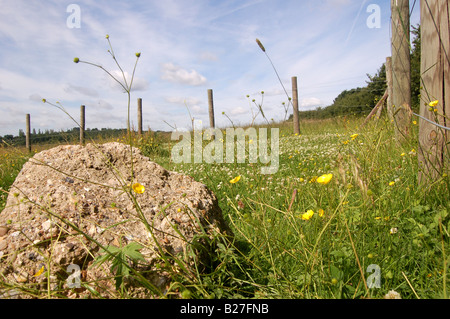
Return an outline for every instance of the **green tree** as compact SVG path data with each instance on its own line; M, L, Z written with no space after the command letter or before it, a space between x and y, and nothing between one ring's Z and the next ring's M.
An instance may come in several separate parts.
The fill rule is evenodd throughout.
M420 72L421 56L421 44L420 29L420 25L412 26L411 32L413 36L411 55L411 106L414 110L418 111L420 104L420 88L421 76Z

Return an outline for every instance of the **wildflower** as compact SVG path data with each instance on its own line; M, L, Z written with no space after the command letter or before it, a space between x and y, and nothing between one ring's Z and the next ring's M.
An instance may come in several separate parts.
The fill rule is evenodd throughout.
M241 176L239 175L237 176L231 180L229 182L233 184L238 182L240 180Z
M398 228L394 228L396 227L390 229L390 234L394 234L398 232Z
M302 214L301 218L304 220L308 220L311 219L314 214L314 211L310 210L307 210L307 212L303 214Z
M134 183L132 186L132 187L134 191L135 192L139 194L140 194L144 193L145 189L145 187L139 183Z
M401 155L402 157L406 155L406 153L401 153L400 157Z
M323 209L319 209L318 213L319 217L323 217L324 213L324 210Z
M109 39L109 35L107 33L106 35L106 39Z
M356 139L356 137L360 134L354 134L350 136L352 140Z
M46 99L44 97L42 100L43 103L46 103Z
M142 53L138 52L134 54L137 55L135 56L139 58L141 54Z
M417 125L417 121L414 120L412 123L415 125Z
M78 63L79 62L79 58L77 57L75 57L73 61L74 63Z
M32 276L37 277L39 276L44 272L45 268L43 265L38 272L34 275Z
M393 290L390 290L384 297L384 299L401 299L401 297L399 293Z
M395 183L396 182L392 181L389 183L389 186L393 186Z
M431 102L430 101L429 106L434 107L440 102L437 100Z
M325 174L323 175L319 177L318 177L316 181L321 184L325 185L329 183L331 180L333 176L332 174Z

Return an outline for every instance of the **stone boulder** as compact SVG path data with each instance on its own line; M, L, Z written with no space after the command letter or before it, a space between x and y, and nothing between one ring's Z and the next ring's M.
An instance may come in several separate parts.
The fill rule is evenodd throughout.
M71 145L60 146L35 154L23 167L10 190L5 209L0 214L0 298L31 298L41 291L44 295L77 298L94 297L115 298L119 296L116 285L122 283L131 297L150 298L166 291L171 281L169 269L176 272L183 272L178 268L181 262L186 267L208 265L214 239L234 236L224 220L215 195L203 184L188 176L168 171L141 154L138 149L119 143L107 143L102 145L90 144L85 146ZM103 263L95 263L98 257L107 254L104 249L110 247L121 249L126 246L133 247L144 258L126 259L124 266L132 276L116 281L119 267L113 267L113 257ZM14 289L5 289L10 284Z

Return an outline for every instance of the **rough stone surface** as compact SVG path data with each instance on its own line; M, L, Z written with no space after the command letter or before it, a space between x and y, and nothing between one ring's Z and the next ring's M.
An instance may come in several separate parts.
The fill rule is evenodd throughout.
M0 288L0 298L16 297L29 298L31 294L23 294L21 287L25 289L37 287L46 292L49 285L52 292L58 290L60 295L78 298L94 296L86 288L68 289L71 271L67 268L72 264L79 265L81 272L80 279L103 297L112 298L116 296L114 279L108 263L99 266L93 264L94 259L103 252L98 245L122 247L134 241L144 246L140 251L147 262L129 263L154 285L164 292L170 282L169 276L161 267L161 254L179 256L188 264L192 264L192 254L187 254L191 242L201 234L206 234L200 242L208 246L208 240L219 233L233 236L225 223L215 195L202 184L185 175L168 171L141 154L138 149L133 148L133 165L131 165L131 146L118 143L107 143L102 145L89 144L84 147L71 145L61 146L38 153L25 164L11 188L5 209L0 213L0 282L9 283L17 288L13 291ZM127 284L133 297L152 297L131 279ZM130 186L137 182L146 188L142 194L135 193ZM194 250L197 258L207 258L207 254ZM146 219L157 241L155 242L142 217ZM130 195L135 197L142 214L139 213ZM43 266L45 271L39 274Z

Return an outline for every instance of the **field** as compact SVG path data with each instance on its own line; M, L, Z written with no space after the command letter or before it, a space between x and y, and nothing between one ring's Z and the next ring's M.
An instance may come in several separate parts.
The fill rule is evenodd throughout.
M235 243L217 245L215 266L205 273L188 278L176 273L172 275L179 282L173 296L197 298L337 298L382 298L393 290L404 299L448 298L448 265L450 261L450 216L450 179L446 174L433 184L418 186L417 125L413 125L413 137L400 145L395 140L392 124L383 118L360 129L363 118L344 117L333 119L300 122L301 135L292 135L292 124L273 125L280 128L280 158L278 173L263 176L260 171L262 164L236 163L206 164L175 164L170 159L170 148L174 145L154 135L148 135L135 142L147 156L167 169L183 172L208 186L216 195L226 219L236 236ZM0 210L4 207L7 191L29 155L18 149L0 149ZM332 174L331 180L321 181L324 174Z

